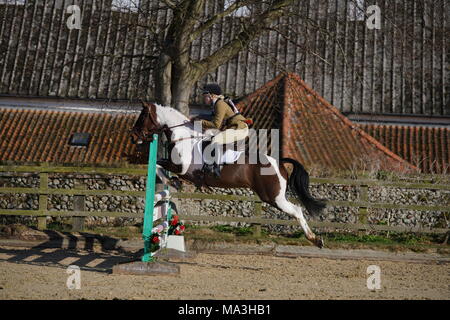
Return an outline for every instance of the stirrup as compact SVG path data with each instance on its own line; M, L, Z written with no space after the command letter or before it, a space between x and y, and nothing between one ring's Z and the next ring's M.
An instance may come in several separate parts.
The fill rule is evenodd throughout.
M213 165L211 164L204 163L202 168L201 171L205 174L212 173L213 167Z
M202 172L205 174L211 174L215 176L213 177L219 178L220 176L220 166L215 163L211 164L208 164L204 163L202 168Z
M212 171L214 175L216 178L220 178L220 166L218 164L214 163L212 169Z

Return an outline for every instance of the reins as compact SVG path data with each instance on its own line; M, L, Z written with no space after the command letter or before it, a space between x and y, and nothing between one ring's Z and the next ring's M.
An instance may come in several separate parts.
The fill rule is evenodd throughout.
M160 132L164 133L168 136L167 132L171 130L172 129L184 126L189 123L191 121L187 121L183 123L177 125L171 126L170 127L166 125L160 126L153 117L149 116L150 121L157 127L154 132L154 133L158 133ZM199 137L193 136L191 135L190 137L186 137L178 139L171 141L173 140L167 139L172 143L176 143L180 141L191 139L199 138L203 138L205 136L203 135ZM148 138L147 137L147 132L144 132L144 139Z
M166 129L170 129L168 130L175 128L183 126L187 123L188 123L190 122L187 122L177 125L169 127L166 127Z
M166 125L161 127L162 128L157 131L161 131L163 132L168 131L174 128L185 126L185 125L190 122L186 122L181 124L169 127L167 126ZM199 137L194 136L190 135L192 136L177 139L175 140L170 140L171 143L176 143L185 140L195 139L204 138L204 135L203 135Z

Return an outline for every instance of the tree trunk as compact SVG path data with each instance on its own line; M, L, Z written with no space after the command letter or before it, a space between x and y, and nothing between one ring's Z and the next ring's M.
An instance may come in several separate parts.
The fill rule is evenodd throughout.
M191 92L196 80L192 72L189 60L189 56L187 54L183 54L178 57L173 63L172 67L171 86L172 97L171 106L187 116L189 116L189 100Z
M171 83L172 67L172 62L170 56L164 53L161 53L158 59L158 62L155 74L155 96L156 102L162 105L166 106L170 106L172 101Z
M189 116L189 100L190 96L194 83L194 82L186 76L182 76L180 77L172 77L172 101L171 106L187 116Z
M178 110L188 117L189 115L189 100L192 89L197 80L194 75L190 71L189 61L178 59L174 62L170 56L162 52L158 59L157 69L155 73L155 98L157 103L166 106L170 106Z

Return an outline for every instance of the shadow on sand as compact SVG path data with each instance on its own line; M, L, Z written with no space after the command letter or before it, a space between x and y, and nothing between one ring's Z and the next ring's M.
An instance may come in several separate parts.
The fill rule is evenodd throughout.
M13 263L66 268L70 265L77 265L81 270L110 273L114 265L139 260L141 252L137 252L131 253L116 249L116 245L119 239L81 232L75 235L71 233L47 230L41 232L46 234L45 240L34 239L32 242L21 239L0 239L0 261L4 261Z

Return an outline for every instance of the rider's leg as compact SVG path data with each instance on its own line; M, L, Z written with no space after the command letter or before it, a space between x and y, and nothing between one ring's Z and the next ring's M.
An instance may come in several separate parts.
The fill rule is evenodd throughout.
M220 173L220 157L223 152L223 146L226 145L233 144L245 139L249 133L248 127L244 129L237 129L239 130L232 129L228 129L224 131L213 137L212 144L218 147L216 150L220 151L216 153L214 165L214 174L218 177Z
M204 169L214 173L216 177L220 177L220 168L219 164L221 155L223 151L223 145L230 144L237 142L244 139L248 136L249 132L248 128L243 129L237 129L239 130L232 129L228 129L219 133L213 137L210 145L207 149L212 150L211 154L214 160L212 165L205 164Z
M218 177L219 170L216 167L217 159L216 161L217 155L215 154L217 154L216 150L218 147L218 145L212 142L214 141L210 140L208 141L204 141L203 148L203 152L204 152L203 156L204 162L202 169L202 170L205 174L212 173L213 173Z
M250 129L247 128L243 129L228 129L224 131L221 132L213 137L212 141L215 143L223 145L224 144L230 144L246 138L249 134L249 130Z
M229 130L220 132L211 139L211 143L204 149L205 153L204 160L205 158L205 163L202 170L206 173L213 173L217 178L220 177L220 166L219 168L220 157L222 153L221 150L224 143L232 139L233 132Z

